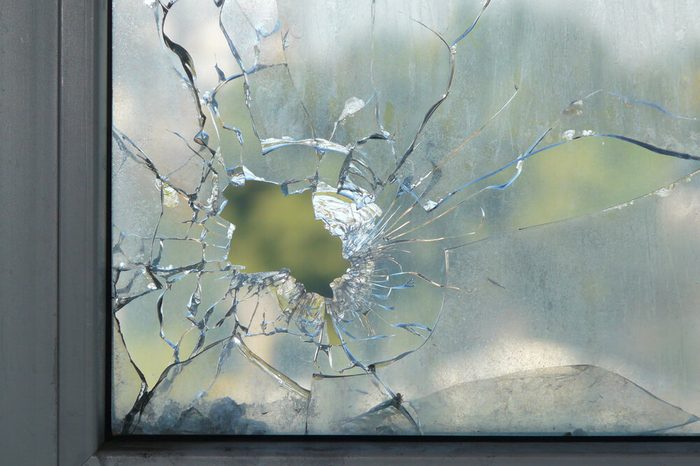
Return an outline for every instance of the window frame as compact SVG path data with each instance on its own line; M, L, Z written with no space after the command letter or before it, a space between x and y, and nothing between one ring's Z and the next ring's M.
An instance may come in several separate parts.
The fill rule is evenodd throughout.
M498 464L560 464L565 461L628 464L695 464L700 456L700 437L537 438L533 437L374 438L370 437L111 437L109 425L110 376L109 217L110 42L110 0L45 0L40 2L5 2L0 20L0 41L11 46L11 65L0 72L6 88L0 90L0 118L11 123L0 130L10 140L6 148L12 168L0 170L0 188L10 201L1 207L5 225L21 226L20 233L3 228L2 260L13 265L12 273L3 273L0 289L6 307L2 311L3 325L13 324L10 330L0 328L2 373L0 407L0 447L9 464L123 465L174 464L228 464L234 460L312 464L349 463L422 464L426 462ZM27 185L30 176L38 183Z

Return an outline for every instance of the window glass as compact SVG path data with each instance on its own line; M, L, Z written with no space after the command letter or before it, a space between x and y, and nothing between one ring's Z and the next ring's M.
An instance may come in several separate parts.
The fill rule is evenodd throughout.
M581 435L692 434L700 432L700 298L700 119L700 2L572 0L486 1L115 0L113 4L112 121L112 427L115 434Z

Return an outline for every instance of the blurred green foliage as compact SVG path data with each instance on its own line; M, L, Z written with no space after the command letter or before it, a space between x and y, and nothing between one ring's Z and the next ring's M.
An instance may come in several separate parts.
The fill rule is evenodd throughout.
M324 227L321 221L315 219L310 191L285 197L277 184L249 181L242 188L232 185L224 192L228 203L221 216L236 226L228 259L234 264L246 266L246 273L273 271L288 268L296 280L304 284L306 289L328 297L332 295L330 283L345 272L350 265L342 256L342 244L339 238L331 235Z

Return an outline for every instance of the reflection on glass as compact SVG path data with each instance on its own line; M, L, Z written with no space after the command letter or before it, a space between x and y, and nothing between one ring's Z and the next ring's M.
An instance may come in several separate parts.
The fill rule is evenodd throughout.
M695 174L700 167L700 36L693 20L700 12L698 2L654 2L654 8L642 8L634 1L469 1L425 2L170 1L120 0L113 3L113 374L112 424L115 434L483 434L566 435L693 434L700 432L700 321L697 264L700 259L700 184Z

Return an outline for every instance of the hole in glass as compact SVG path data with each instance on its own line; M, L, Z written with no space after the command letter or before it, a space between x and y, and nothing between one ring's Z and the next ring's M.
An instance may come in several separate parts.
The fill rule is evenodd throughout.
M247 181L243 186L230 185L224 193L228 202L221 216L236 226L228 259L234 264L245 266L245 273L267 272L288 268L293 277L304 285L307 291L314 292L326 297L332 297L331 282L345 272L350 265L342 256L342 242L339 238L330 234L320 220L315 219L311 191L285 196L278 185L264 182Z

